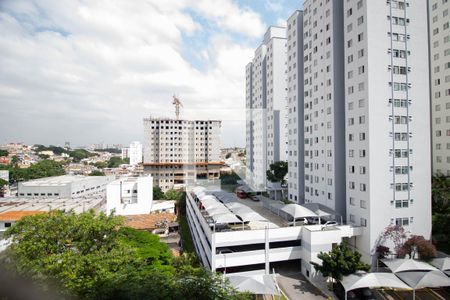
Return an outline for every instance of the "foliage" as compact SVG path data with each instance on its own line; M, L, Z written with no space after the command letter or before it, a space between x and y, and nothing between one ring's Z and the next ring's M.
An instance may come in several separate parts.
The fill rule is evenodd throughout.
M448 233L448 228L450 228L450 179L441 174L436 174L432 179L432 210L433 214L432 221L433 239L440 250L445 252L450 253L450 236Z
M6 150L4 150L0 149L0 157L7 156L9 155L9 152Z
M174 189L170 189L165 192L164 197L167 200L174 200L178 201L183 197L183 193L178 191Z
M159 200L164 199L164 194L159 186L154 186L153 189L153 199L155 200Z
M357 252L350 249L346 243L342 243L337 246L327 253L320 252L317 257L322 260L322 264L320 265L314 262L310 263L314 265L315 269L323 274L323 276L327 277L329 276L337 280L341 280L343 276L346 276L360 270L368 271L370 268L370 266L360 261L361 254Z
M100 152L106 152L114 154L121 154L121 149L113 148L106 148L104 149L96 149L93 151Z
M41 159L48 159L51 157L49 155L45 154L38 154L38 157Z
M288 163L284 161L279 161L272 164L270 164L270 169L266 171L266 175L268 180L272 182L277 182L284 183L285 181L284 177L285 177L288 171Z
M408 233L402 226L398 225L391 225L387 227L386 227L384 231L381 235L381 238L385 240L387 239L392 241L394 245L394 249L395 253L399 253L398 252L402 246L404 241L406 238Z
M10 182L26 181L28 180L42 178L47 177L64 175L65 171L62 165L58 162L51 160L43 160L34 164L27 168L19 168L12 165L8 167L10 174Z
M220 174L220 177L221 185L233 185L237 184L237 181L241 179L234 171L230 174Z
M237 293L222 277L192 265L192 255L186 255L179 259L173 259L166 244L159 243L159 238L147 232L123 227L123 219L117 216L101 214L97 215L92 211L77 215L73 212L65 213L57 211L23 218L6 232L6 237L13 238L13 243L3 254L3 259L0 263L8 266L10 272L14 272L31 278L48 289L50 280L62 286L61 298L73 295L80 299L224 299L250 299L248 294Z
M390 248L382 245L378 245L376 249L376 253L378 253L378 257L379 259L383 259L386 258L390 251Z
M433 213L450 213L450 180L445 175L439 174L432 177L432 203Z
M413 258L415 249L417 249L420 259L429 260L437 256L437 251L435 246L430 242L432 241L427 240L422 236L412 235L402 246L398 254L399 257L404 257L407 253L411 259Z
M127 164L129 163L129 159L128 158L122 159L119 157L111 157L107 164L107 167L110 168L116 168L123 164Z
M227 159L231 157L232 153L228 153L225 155L225 159Z
M75 149L77 150L69 151L69 156L72 157L73 161L75 162L79 162L83 159L90 158L88 157L99 156L97 155L99 154L90 152L84 149Z
M107 167L107 163L105 162L95 162L93 165L98 168L101 169L103 169Z
M4 180L5 179L0 178L0 188L2 188L6 185L8 185L8 181Z
M94 170L88 175L91 176L105 176L105 173L99 170Z
M182 245L184 253L187 253L195 256L195 251L193 243L192 238L187 221L186 216L178 214L178 221L180 229L180 235L182 243Z

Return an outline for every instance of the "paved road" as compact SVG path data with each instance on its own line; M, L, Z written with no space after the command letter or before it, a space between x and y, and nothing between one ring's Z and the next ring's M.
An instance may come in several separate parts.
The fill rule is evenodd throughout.
M297 299L306 300L321 300L326 299L320 291L314 286L306 280L304 276L300 273L294 273L296 274L282 275L277 276L278 285L288 297L289 299L293 300Z

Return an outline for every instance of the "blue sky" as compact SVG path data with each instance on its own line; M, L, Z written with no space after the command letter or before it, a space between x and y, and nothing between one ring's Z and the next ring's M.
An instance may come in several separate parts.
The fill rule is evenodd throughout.
M15 141L28 143L59 144L69 141L74 145L87 145L91 143L128 143L134 140L143 140L142 118L149 116L173 117L174 109L171 104L171 95L176 94L183 100L182 118L222 119L222 146L243 146L245 142L245 81L244 74L245 66L252 58L254 50L261 41L267 26L280 24L296 9L301 9L301 2L289 0L132 0L121 0L112 2L108 0L1 0L0 6L0 128L9 130L0 130L0 144Z

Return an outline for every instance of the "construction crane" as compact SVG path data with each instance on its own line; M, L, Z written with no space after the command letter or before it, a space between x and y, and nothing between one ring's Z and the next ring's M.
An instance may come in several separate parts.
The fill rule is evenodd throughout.
M173 100L172 104L176 107L175 108L176 119L179 120L180 110L180 106L183 107L183 106L180 100L174 95L173 96Z

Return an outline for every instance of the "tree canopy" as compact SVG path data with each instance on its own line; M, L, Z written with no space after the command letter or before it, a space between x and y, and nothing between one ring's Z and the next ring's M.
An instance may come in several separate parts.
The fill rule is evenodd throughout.
M428 240L427 240L422 236L412 235L402 246L399 251L398 256L403 257L407 254L410 258L414 258L415 250L420 257L418 258L425 260L429 260L437 256L437 251L435 246Z
M277 182L284 183L285 179L284 178L286 175L288 171L288 163L284 161L279 161L272 164L270 164L270 169L266 171L266 175L268 180L272 182Z
M107 167L110 168L116 168L123 164L129 164L129 158L121 159L123 158L117 157L111 157L107 164Z
M43 160L34 164L27 168L19 168L13 164L2 168L9 170L10 178L10 182L26 181L29 180L42 178L47 177L64 175L65 171L62 165L58 162L51 160Z
M4 150L0 149L0 157L7 156L9 155L9 152L6 150Z
M337 280L341 280L343 276L349 275L359 270L369 271L370 266L362 262L361 261L361 254L357 252L350 249L346 243L342 243L335 247L329 252L320 252L317 257L322 260L322 264L318 264L314 262L310 262L315 268L318 271L325 277L331 277Z
M160 200L164 199L164 194L159 186L153 186L153 199L156 200Z
M193 267L182 260L175 259L170 252L167 245L160 242L158 237L147 232L124 227L122 217L102 213L97 214L92 211L79 214L72 212L51 211L53 212L25 217L6 231L5 237L11 237L13 242L2 254L1 264L6 265L10 272L25 276L45 287L54 282L61 288L61 298L68 296L75 296L80 299L216 299L249 299L248 295L236 292L222 277L200 268Z

